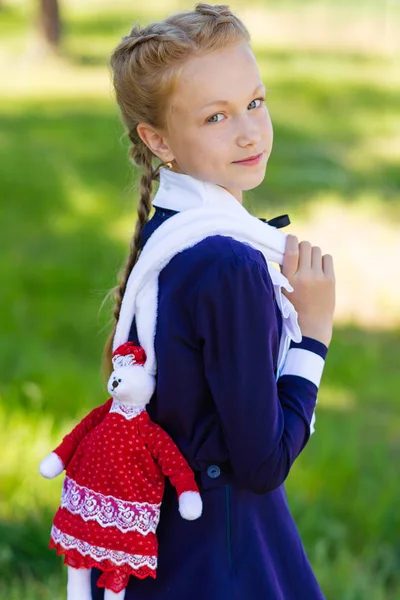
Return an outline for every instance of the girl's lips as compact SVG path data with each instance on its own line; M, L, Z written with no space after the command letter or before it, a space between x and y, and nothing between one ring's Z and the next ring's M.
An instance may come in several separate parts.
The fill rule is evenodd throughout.
M234 161L234 164L238 164L249 165L258 164L258 163L261 159L263 155L263 153L261 153L259 154L248 158L241 161Z

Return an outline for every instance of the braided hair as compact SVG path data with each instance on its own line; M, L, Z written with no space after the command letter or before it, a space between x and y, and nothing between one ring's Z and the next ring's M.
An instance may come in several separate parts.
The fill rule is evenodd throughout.
M129 160L141 170L139 202L137 209L138 216L130 246L130 251L123 269L120 274L118 283L111 291L115 299L113 311L114 323L103 353L103 373L106 378L112 369L111 355L114 335L128 278L140 255L142 231L150 216L154 181L159 181L159 168L165 165L150 149L138 135L137 129L138 123L146 123L154 128L168 129L168 102L177 87L180 72L188 58L219 50L244 41L250 42L250 36L242 21L230 11L229 6L198 3L193 10L176 13L161 21L150 24L142 28L137 23L121 41L113 51L110 58L110 64L114 89L122 120L131 143L129 150ZM155 160L160 163L155 167Z

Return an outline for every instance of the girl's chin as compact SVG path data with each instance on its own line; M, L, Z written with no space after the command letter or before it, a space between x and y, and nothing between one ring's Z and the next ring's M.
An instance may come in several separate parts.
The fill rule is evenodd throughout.
M252 177L244 177L242 183L241 181L240 189L243 191L248 191L255 188L260 185L263 181L265 177L265 168L264 170L260 170L258 173L254 173Z

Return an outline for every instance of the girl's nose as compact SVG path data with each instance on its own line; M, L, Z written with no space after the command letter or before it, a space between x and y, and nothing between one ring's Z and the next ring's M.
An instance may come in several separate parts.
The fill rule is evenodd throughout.
M252 146L256 146L259 142L261 138L260 130L255 123L249 122L245 122L242 126L239 133L237 138L239 146L244 147L252 145Z

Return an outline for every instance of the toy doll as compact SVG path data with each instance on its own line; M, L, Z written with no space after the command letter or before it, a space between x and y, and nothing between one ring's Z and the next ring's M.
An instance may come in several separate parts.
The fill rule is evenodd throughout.
M64 556L64 561L68 566L68 600L91 600L90 569L95 566L103 571L97 585L105 588L105 600L123 599L130 574L139 578L156 577L158 547L156 533L164 487L164 480L167 475L178 494L180 515L185 519L192 520L201 516L202 502L193 472L173 441L163 429L151 421L146 409L155 388L155 378L147 373L144 363L146 358L143 348L128 342L119 346L113 354L113 371L108 382L108 390L112 397L85 417L40 464L40 473L47 478L52 478L66 470L60 506L54 518L49 546Z

